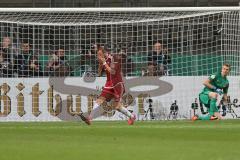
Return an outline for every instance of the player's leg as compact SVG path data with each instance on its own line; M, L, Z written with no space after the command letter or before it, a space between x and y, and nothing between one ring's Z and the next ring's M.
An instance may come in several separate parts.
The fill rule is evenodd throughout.
M209 107L209 114L207 115L203 115L198 117L199 120L215 120L219 118L219 117L215 115L215 112L218 112L218 109L216 104L217 100L217 95L218 97L217 93L213 92L207 92L207 95L206 93L200 94L200 101L207 106L208 109ZM206 103L207 101L207 105Z
M101 116L104 112L104 110L102 106L101 106L106 99L105 96L105 94L101 94L101 96L97 99L95 105L94 103L93 109L90 114L90 116L89 116L91 120Z
M218 119L222 119L222 117L220 113L219 114L219 110L216 104L217 102L218 94L214 92L210 92L209 94L210 100L210 104L209 113L211 116L210 120L211 118L211 120Z
M114 105L115 109L125 115L129 118L128 123L130 125L132 125L134 122L136 118L136 116L130 112L129 111L126 107L124 107L122 103L121 104L123 93L124 95L125 89L123 83L120 83L114 87L114 96L115 100Z
M135 114L131 113L127 108L125 108L121 102L116 102L115 100L114 105L115 109L123 114L128 117L128 123L129 125L133 125L135 120L136 120L136 118Z
M115 109L127 116L127 117L131 118L134 116L131 114L132 113L128 111L127 108L124 107L121 102L123 94L124 94L125 90L123 83L120 83L118 84L113 88L114 92L114 96L115 100L114 105Z
M128 110L128 109L123 106L122 103L118 102L114 102L114 105L113 105L115 109L123 114L129 118L133 118L135 116L129 111Z
M82 120L83 121L88 125L92 124L91 123L90 118L88 116L84 116L82 112L80 115L79 115Z
M101 116L105 111L103 108L102 104L107 100L111 100L114 96L113 97L114 91L112 88L104 88L101 94L98 99L97 98L95 105L94 103L93 109L90 114L90 119L94 119Z
M217 100L217 94L214 92L205 91L199 94L199 99L202 104L204 104L204 106L208 108L209 112L209 114L205 115L200 115L198 116L196 115L192 117L192 120L214 120L219 118L214 116L214 112L216 112L217 106L216 104Z
M104 112L104 110L102 106L101 105L106 99L106 97L107 93L103 92L102 92L100 96L96 101L96 102L93 107L93 109L90 114L90 115L86 117L87 116L83 116L82 113L80 116L83 121L87 124L89 125L91 124L91 120L95 119L96 118L101 116Z

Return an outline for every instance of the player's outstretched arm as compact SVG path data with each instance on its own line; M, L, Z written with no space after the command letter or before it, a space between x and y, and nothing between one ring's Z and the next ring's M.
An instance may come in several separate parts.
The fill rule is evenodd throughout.
M210 83L211 81L211 79L206 79L208 80L205 80L203 84L210 89L211 89L215 90L213 91L219 94L220 95L224 94L223 93L222 89L218 88Z
M105 58L101 58L101 59L103 66L105 66L106 71L107 71L112 74L114 75L116 72L116 70L108 65L106 62Z
M215 86L214 86L210 84L211 80L209 79L208 79L204 81L203 84L205 86L209 88L210 89L214 89Z

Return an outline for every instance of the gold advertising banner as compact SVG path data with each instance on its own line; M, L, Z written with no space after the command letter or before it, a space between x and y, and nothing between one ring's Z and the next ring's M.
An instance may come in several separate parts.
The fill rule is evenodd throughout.
M43 104L42 99L47 99L47 110L50 114L50 115L55 117L60 115L63 110L63 104L64 100L60 94L54 94L54 89L53 85L49 87L46 91L41 90L39 83L32 84L30 95L31 95L32 103L31 109L34 116L37 117L42 114L39 106ZM11 107L16 107L11 105L11 98L14 97L9 97L8 93L10 92L11 88L7 83L3 83L0 87L0 93L1 91L0 99L3 106L0 105L0 117L4 117L8 116L11 112ZM83 113L81 108L82 100L82 95L67 95L66 102L66 110L69 115L73 116L77 116ZM26 105L25 100L26 93L24 96L23 92L26 86L22 83L18 83L15 89L17 89L18 93L16 96L16 101L17 113L20 118L27 114L25 109ZM88 114L92 111L94 103L98 96L97 94L91 94L86 97L87 99L86 105ZM114 115L116 111L113 111L113 104L109 103L103 103L102 105L105 111L104 116L110 117ZM132 95L128 94L123 95L123 105L126 107L134 103L134 99ZM148 95L142 95L142 94L137 97L138 99L139 110L140 114L144 114L144 108L143 104L144 98ZM74 99L75 97L75 104L73 103ZM46 95L48 97L41 97ZM44 92L48 93L43 95Z
M4 83L0 86L1 88L1 92L0 101L3 101L3 112L0 112L0 116L8 116L10 114L11 110L11 100L9 96L7 96L7 94L10 90L10 86L6 83Z

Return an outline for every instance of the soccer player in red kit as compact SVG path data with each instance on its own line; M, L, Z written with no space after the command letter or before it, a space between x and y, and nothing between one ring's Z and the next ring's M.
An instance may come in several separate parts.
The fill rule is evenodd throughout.
M113 105L116 110L122 113L128 117L128 124L131 125L133 124L136 118L136 116L128 111L122 104L122 97L125 91L124 83L122 79L121 62L121 58L120 56L116 54L112 55L106 52L105 52L103 48L99 47L98 52L98 59L100 63L100 68L98 71L104 70L105 71L107 76L107 80L101 94L96 101L96 103L93 108L92 112L90 114L90 120L95 118L102 114L103 113L103 109L101 105L103 103L106 101L110 101L110 100L114 99Z

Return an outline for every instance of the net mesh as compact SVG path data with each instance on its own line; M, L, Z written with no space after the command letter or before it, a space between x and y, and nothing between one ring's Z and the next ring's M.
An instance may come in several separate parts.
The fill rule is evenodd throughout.
M16 70L20 67L19 63L26 63L24 76L48 76L49 74L55 76L81 76L86 70L90 70L96 73L97 65L95 49L95 44L101 44L113 52L122 54L125 59L123 66L125 76L133 76L152 75L149 67L149 61L159 64L156 69L164 73L155 73L158 75L206 75L215 71L224 60L230 61L228 55L234 56L229 45L231 39L235 39L235 41L231 42L231 46L235 46L237 52L238 34L238 12L210 11L189 11L187 12L128 12L124 13L120 12L75 12L71 13L63 12L55 13L3 12L0 13L0 19L2 46L2 52L7 52L7 58L11 66L9 66L6 75L17 77L20 75ZM30 73L29 70L34 67L33 63L39 63L40 73ZM57 74L51 73L56 69L60 72ZM152 58L154 54L159 55ZM65 57L61 59L61 54ZM56 67L51 67L54 63ZM22 54L25 52L30 55ZM31 66L31 60L34 61ZM24 44L26 50L24 52Z

